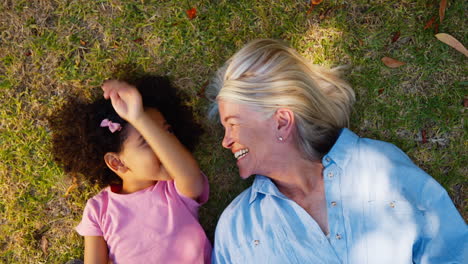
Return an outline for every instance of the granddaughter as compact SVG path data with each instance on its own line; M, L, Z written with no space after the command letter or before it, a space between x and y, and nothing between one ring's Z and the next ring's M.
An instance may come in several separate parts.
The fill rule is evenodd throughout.
M117 80L106 81L102 86L105 97L90 104L77 103L62 112L71 120L54 121L70 123L70 128L54 135L54 155L67 172L85 175L95 182L110 185L88 201L84 210L83 217L76 229L85 239L84 263L106 263L110 261L114 263L210 263L211 245L198 221L198 207L208 200L208 182L206 177L200 170L193 156L176 137L164 116L174 116L178 109L169 109L174 98L166 98L171 87L166 79L156 78L157 86L145 90Z

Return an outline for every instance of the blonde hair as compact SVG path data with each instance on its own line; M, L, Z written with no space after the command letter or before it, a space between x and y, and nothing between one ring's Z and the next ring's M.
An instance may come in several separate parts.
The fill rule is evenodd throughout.
M350 113L355 99L354 91L344 80L339 77L339 68L328 69L312 64L294 50L281 41L269 39L259 39L249 43L230 58L223 67L218 70L208 89L208 95L214 103L211 109L211 115L217 114L217 101L221 99L251 106L268 115L272 115L279 108L287 108L293 111L296 121L297 142L300 148L308 159L317 159L326 154L334 143L341 128L348 126Z

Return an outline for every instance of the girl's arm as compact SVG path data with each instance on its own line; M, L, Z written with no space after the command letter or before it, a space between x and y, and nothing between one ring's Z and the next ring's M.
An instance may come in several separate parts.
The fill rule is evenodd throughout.
M106 242L102 236L84 236L85 240L84 263L87 264L107 264L108 262L108 251Z
M106 99L111 99L113 107L119 115L133 125L140 133L152 149L169 174L174 180L178 190L182 194L193 199L197 199L202 193L204 180L197 163L191 154L180 142L175 135L169 133L162 127L155 123L147 113L143 109L141 96L135 87L123 82L112 80L104 83L102 87Z

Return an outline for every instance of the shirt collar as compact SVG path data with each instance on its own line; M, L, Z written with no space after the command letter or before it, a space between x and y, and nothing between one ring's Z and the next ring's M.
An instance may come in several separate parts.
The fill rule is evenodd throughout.
M337 140L331 149L322 159L322 163L326 168L332 161L336 163L339 167L344 168L352 155L358 140L359 136L347 128L343 128L340 132L339 136Z
M265 176L261 175L256 175L254 181L252 185L251 194L249 201L250 205L256 198L259 192L260 193L268 195L272 195L280 198L287 199L287 197L279 191L275 184L271 181L271 179Z

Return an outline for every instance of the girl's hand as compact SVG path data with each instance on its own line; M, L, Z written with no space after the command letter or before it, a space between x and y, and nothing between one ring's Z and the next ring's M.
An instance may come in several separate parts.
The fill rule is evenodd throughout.
M138 119L144 112L141 95L135 87L125 82L116 80L108 80L103 83L102 88L104 92L104 99L110 99L113 107L119 116L131 123Z

